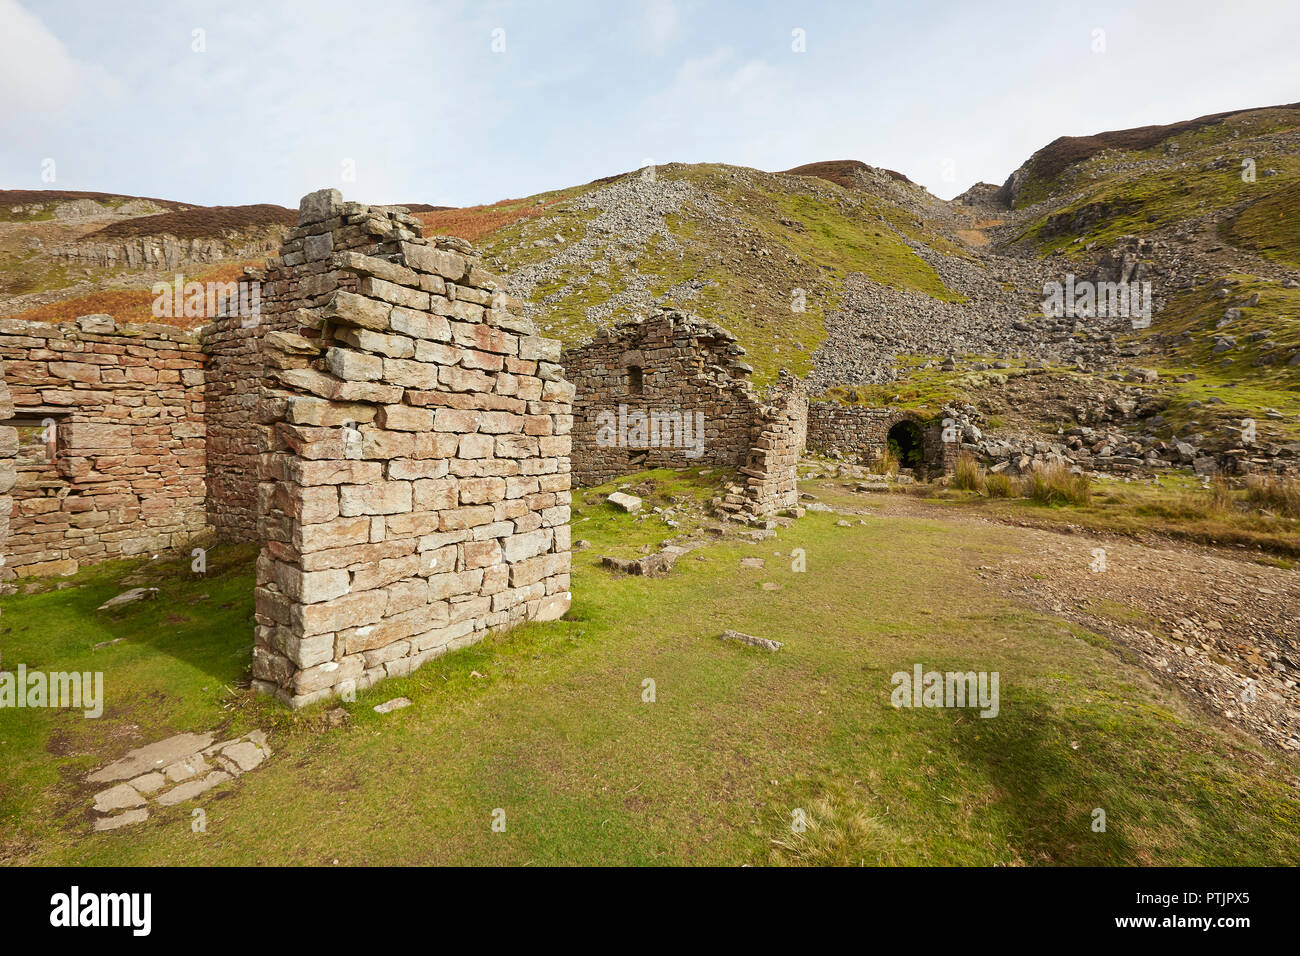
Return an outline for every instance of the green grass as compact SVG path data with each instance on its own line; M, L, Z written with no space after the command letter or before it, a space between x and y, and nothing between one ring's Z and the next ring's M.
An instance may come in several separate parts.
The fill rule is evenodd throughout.
M85 719L80 711L0 709L0 759L6 770L0 785L0 835L44 830L51 812L80 821L83 810L62 788L104 762L98 754L123 751L137 732L144 742L186 729L204 729L237 720L228 708L234 686L245 680L251 658L253 553L248 547L211 550L206 576L190 574L189 560L141 566L139 562L113 561L79 573L69 589L58 589L59 578L19 583L25 593L0 600L0 644L6 669L25 662L30 670L90 671L104 673L105 711L100 719ZM97 606L134 584L120 583L131 571L160 591L160 598L108 612L96 611ZM0 856L10 838L0 838ZM121 643L94 649L113 640Z
M1259 251L1265 256L1292 267L1300 266L1300 184L1293 182L1251 203L1222 229L1222 235L1234 244Z
M657 517L621 515L602 500L617 484L652 482L655 501L714 493L691 476L656 472L575 495L574 535L595 545L574 555L574 606L566 621L518 628L359 695L346 728L325 730L318 707L296 714L224 690L247 665L251 603L248 555L200 583L174 573L159 602L128 607L108 622L92 608L115 589L120 567L81 575L73 589L5 599L6 657L50 668L104 661L113 709L97 722L59 713L0 712L6 767L1 802L9 859L29 863L142 864L736 864L799 863L1013 864L1300 863L1300 802L1268 755L1202 724L1170 693L1121 660L1106 642L1070 623L1028 611L981 584L973 569L1010 548L1003 530L934 521L876 518L841 529L834 514L812 514L765 542L721 540L684 556L666 579L629 578L599 568L599 554L657 544L669 531ZM233 716L269 728L274 755L263 767L202 797L208 832L191 833L189 805L158 811L140 827L108 834L89 834L85 771L165 732L208 729ZM917 662L938 669L999 670L1002 713L987 721L970 711L894 710L890 675ZM720 642L716 635L730 627L786 642L777 654ZM414 705L381 718L370 707L402 694ZM94 657L85 645L108 635L133 638ZM790 831L793 810L803 809L813 825L804 835ZM1108 833L1090 831L1091 810L1107 809ZM792 571L793 548L806 550L807 572ZM497 807L506 810L506 832L490 828ZM655 681L656 702L641 701L645 679ZM746 556L765 559L762 571L739 568Z

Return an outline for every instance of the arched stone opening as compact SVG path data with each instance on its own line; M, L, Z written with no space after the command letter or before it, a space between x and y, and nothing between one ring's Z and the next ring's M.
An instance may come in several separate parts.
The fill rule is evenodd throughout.
M924 470L926 463L923 431L919 423L910 418L905 418L891 426L886 436L886 446L898 460L900 468L920 472Z

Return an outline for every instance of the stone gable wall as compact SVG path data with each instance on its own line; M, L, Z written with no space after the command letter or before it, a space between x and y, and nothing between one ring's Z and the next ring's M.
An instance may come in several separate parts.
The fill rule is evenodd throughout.
M9 537L5 547L6 567L17 576L73 573L81 564L181 547L205 527L204 358L194 334L168 326L150 324L117 326L109 316L87 316L63 325L0 319L0 358L16 415L28 426L19 431ZM39 423L54 421L52 444Z
M777 386L768 402L758 408L755 425L756 434L752 438L746 462L739 470L746 478L744 511L763 516L798 506L797 465L807 440L809 400L800 380L783 370Z
M562 377L559 342L535 335L531 323L461 240L423 239L419 223L402 212L344 202L329 189L303 198L299 226L287 235L280 259L269 262L263 300L271 311L263 341L267 375L259 409L262 446L258 495L262 552L258 565L254 686L295 706L369 686L382 678L406 674L431 659L519 621L556 619L569 608L570 441L573 388Z
M575 387L573 468L579 485L596 485L617 476L657 467L734 466L747 454L752 434L754 401L747 378L750 368L741 361L744 351L730 333L710 322L685 313L666 310L643 321L633 320L599 332L591 343L564 353L565 370ZM665 437L656 445L650 433L652 416L660 423L683 424L680 441ZM640 369L640 389L636 389L628 369ZM644 416L644 432L638 435L639 416ZM655 432L666 436L667 427L655 426Z
M744 351L731 333L706 319L667 308L646 319L634 319L600 331L591 343L565 352L564 367L574 386L573 466L576 483L591 486L619 476L657 467L679 468L705 465L738 468L746 481L727 494L721 506L732 513L767 514L796 504L795 469L806 431L807 397L797 380L785 372L768 401L758 394L748 379L753 370L743 361Z

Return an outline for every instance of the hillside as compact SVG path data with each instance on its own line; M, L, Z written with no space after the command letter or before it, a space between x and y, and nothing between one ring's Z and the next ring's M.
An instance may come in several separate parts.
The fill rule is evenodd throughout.
M963 237L969 217L898 174L854 162L815 163L783 174L715 164L670 164L490 207L424 217L431 229L471 235L498 270L508 277L510 290L534 304L538 321L567 343L584 342L598 326L671 303L697 312L731 329L746 348L758 382L771 381L782 366L811 378L816 387L893 381L902 374L894 356L908 354L938 366L947 356L978 353L1010 359L1025 351L1038 353L1040 342L1024 343L1015 323L1033 311L1041 286L1038 262L995 260Z
M87 313L106 312L124 321L152 321L150 286L157 281L173 281L177 272L199 281L237 279L246 265L258 265L276 250L285 229L297 220L295 211L272 204L206 207L165 200L87 192L0 190L0 314L42 321L64 321Z
M431 234L457 235L476 244L546 331L570 344L585 343L599 326L671 304L697 312L734 331L761 386L787 367L832 401L910 406L929 416L960 408L966 419L1015 443L1049 439L1085 422L1144 449L1177 439L1231 446L1242 418L1258 419L1264 439L1284 443L1300 436L1300 105L1221 113L1173 124L1056 139L1033 155L1001 185L978 184L951 202L941 201L900 173L850 159L813 162L780 173L718 164L671 164L617 174L559 190L466 209L409 204ZM95 311L147 318L149 283L183 267L188 277L233 279L272 250L292 213L278 206L202 207L106 194L7 192L0 229L0 312L51 321ZM1043 316L1043 286L1077 278L1151 280L1155 317L1149 329L1135 330L1129 321Z
M1300 438L1300 293L1294 286L1300 267L1300 108L1289 106L1224 113L1166 126L1059 139L1033 155L1002 187L979 183L952 202L943 202L898 173L850 160L810 163L782 173L711 164L671 164L509 202L423 217L431 230L471 236L508 280L510 291L532 302L538 323L570 344L586 341L596 327L670 303L696 311L735 331L761 384L788 367L832 400L912 406L930 415L957 407L1002 438L1029 445L1083 424L1104 429L1097 446L1134 443L1137 456L1179 440L1218 451L1238 444L1242 419L1256 420L1263 440L1286 444ZM1135 330L1129 320L1043 316L1043 284L1069 275L1097 280L1151 280L1154 316L1150 329ZM1254 159L1254 181L1243 179L1243 158ZM1222 332L1225 312L1236 328Z
M1271 436L1293 440L1300 435L1300 126L1300 104L1211 115L1180 123L1056 140L1030 158L994 196L983 193L986 209L1003 220L992 232L997 250L1007 255L1053 263L1056 271L1099 280L1143 280L1152 284L1155 314L1150 328L1129 337L1150 350L1150 364L1162 372L1157 391L1164 410L1157 424L1171 432L1181 429L1231 439L1245 419L1259 420Z

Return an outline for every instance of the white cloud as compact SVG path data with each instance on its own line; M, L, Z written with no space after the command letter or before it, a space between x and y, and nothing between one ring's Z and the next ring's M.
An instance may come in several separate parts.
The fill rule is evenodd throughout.
M26 10L15 0L0 0L0 35L4 36L4 55L0 57L0 119L8 134L16 135L24 128L35 124L57 126L65 119L58 114L66 110L87 105L101 95L117 95L118 83L100 67L77 60L40 20Z

